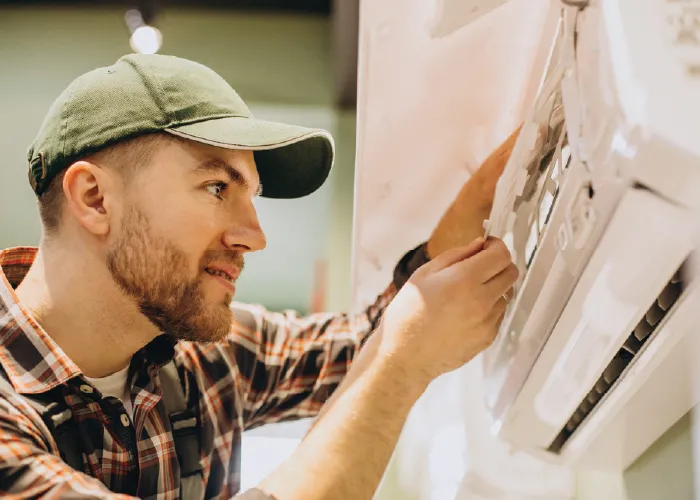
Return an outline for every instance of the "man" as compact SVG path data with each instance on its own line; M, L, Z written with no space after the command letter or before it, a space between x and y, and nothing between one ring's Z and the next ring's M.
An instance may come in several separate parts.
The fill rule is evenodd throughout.
M77 78L54 103L28 153L30 182L38 197L44 232L40 249L10 249L0 253L0 381L0 493L18 498L224 498L238 493L241 431L264 423L316 415L343 378L361 345L367 344L349 376L294 457L261 485L261 490L281 498L365 498L374 491L410 406L432 378L468 361L492 341L517 274L503 243L474 241L490 208L495 183L513 141L513 136L466 184L426 244L407 254L397 266L394 282L364 313L357 316L323 314L302 318L231 302L245 252L261 250L266 244L252 201L258 194L285 199L306 195L322 185L332 164L333 144L327 132L255 120L237 94L214 71L193 62L168 56L131 55ZM68 440L57 429L66 413L56 410L47 421L36 411L37 396L56 409L66 404L72 431ZM178 390L188 405L186 412L172 402Z

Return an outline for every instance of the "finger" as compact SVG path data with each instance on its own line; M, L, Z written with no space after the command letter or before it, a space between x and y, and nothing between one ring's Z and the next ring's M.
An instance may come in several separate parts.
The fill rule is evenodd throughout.
M502 246L510 255L510 252L505 244L502 239L492 236L488 238L487 239L484 244L484 248L489 248L493 246Z
M497 331L501 329L500 328L505 318L505 310L498 318L494 326L495 327Z
M464 247L453 248L442 253L425 265L426 268L434 271L438 271L445 268L453 265L458 262L463 261L475 255L483 250L485 240L481 236L473 241L468 245Z
M509 301L513 293L512 287L516 283L519 273L517 266L511 262L506 268L497 275L483 285L483 291L486 297L491 297L494 302L504 296L508 297L505 300Z
M484 249L480 252L459 264L460 266L464 266L465 272L470 273L473 279L480 283L486 283L501 272L510 265L512 261L510 253L504 243L500 240L496 238L489 238L484 245Z
M500 326L505 316L506 309L505 300L501 299L500 303L496 304L484 321L484 326L490 334L491 338L487 339L487 343L486 348L493 344L499 333Z
M511 287L509 290L497 298L497 301L504 300L506 305L506 309L513 299L514 293L514 289Z
M488 325L499 325L505 315L507 308L508 302L505 298L501 296L494 305L486 318L485 323Z

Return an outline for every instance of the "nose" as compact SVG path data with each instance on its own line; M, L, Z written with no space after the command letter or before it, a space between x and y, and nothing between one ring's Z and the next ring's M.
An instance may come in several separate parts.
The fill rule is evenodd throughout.
M247 207L239 207L235 216L223 236L223 244L228 248L234 249L245 252L252 252L261 250L266 247L266 237L260 225L254 205L250 202Z

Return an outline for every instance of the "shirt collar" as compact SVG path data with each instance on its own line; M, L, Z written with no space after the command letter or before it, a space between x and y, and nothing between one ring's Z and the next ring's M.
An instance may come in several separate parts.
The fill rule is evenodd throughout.
M0 364L17 392L28 394L43 393L76 377L82 376L82 372L21 304L14 290L23 280L36 257L38 249L33 247L18 247L0 251ZM173 358L175 351L175 341L162 334L137 353L147 365L154 364L162 366Z

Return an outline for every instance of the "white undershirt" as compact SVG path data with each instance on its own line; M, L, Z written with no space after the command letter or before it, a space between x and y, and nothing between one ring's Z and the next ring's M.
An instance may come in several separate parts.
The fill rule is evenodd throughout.
M133 421L133 410L131 402L130 390L127 384L127 380L129 365L123 369L108 376L99 378L92 378L86 377L87 380L99 390L103 397L111 396L121 400L126 410Z

